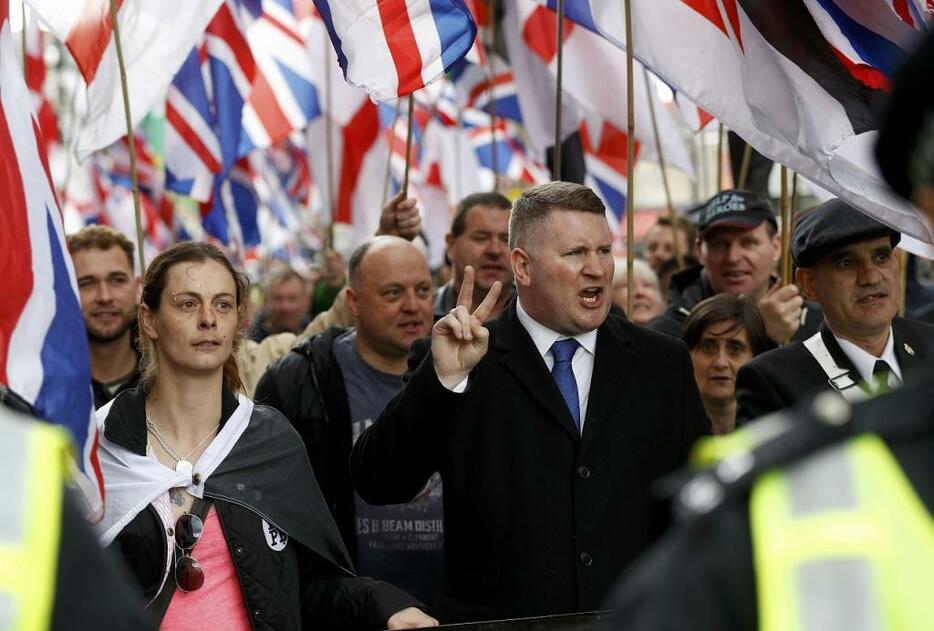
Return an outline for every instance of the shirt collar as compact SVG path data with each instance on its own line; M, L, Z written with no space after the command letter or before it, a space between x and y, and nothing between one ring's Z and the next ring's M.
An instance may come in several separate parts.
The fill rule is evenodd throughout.
M535 321L524 309L518 296L516 300L517 315L520 322L529 334L539 354L543 357L549 352L554 342L571 337L556 332ZM595 351L597 335L597 329L573 336L588 353L595 356Z
M900 381L902 377L899 365L894 350L894 335L890 326L886 344L881 357L877 357L851 342L834 335L840 347L853 364L859 373L863 381L869 381L873 374L873 369L876 361L880 359L885 360Z

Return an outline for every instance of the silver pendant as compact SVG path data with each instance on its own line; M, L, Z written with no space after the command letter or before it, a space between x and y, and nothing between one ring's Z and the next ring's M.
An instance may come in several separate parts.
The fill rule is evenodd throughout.
M179 460L175 468L176 472L190 478L192 474L193 468L192 464L186 460Z

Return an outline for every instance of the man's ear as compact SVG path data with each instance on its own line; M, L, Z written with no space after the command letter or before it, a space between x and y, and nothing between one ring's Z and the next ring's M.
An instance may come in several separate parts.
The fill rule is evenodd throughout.
M137 275L134 277L135 287L135 299L137 304L141 303L142 286L142 282L141 277Z
M346 300L348 309L356 320L358 317L358 297L353 287L348 286L346 294Z
M810 268L804 268L798 267L795 273L795 283L798 287L806 299L813 302L818 302L816 292L816 284L813 272Z
M139 307L138 316L139 324L140 328L144 331L149 339L154 340L158 339L158 333L154 323L155 315L146 304L141 303Z
M527 287L531 285L530 258L528 253L521 248L517 247L512 250L510 256L510 260L515 281L518 286Z
M696 258L700 261L702 265L706 267L706 257L703 246L703 241L701 237L698 237L695 241L694 246L694 250Z
M776 264L781 260L782 245L781 240L781 231L776 231L775 235L772 237L771 242L773 249L774 254L774 258L773 263Z

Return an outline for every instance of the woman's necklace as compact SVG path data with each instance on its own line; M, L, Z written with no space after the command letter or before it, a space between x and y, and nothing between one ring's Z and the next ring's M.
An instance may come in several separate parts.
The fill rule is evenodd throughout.
M168 443L161 435L151 420L147 416L146 421L147 429L156 439L162 448L176 463L175 471L182 474L192 477L192 481L196 486L200 484L200 474L192 474L193 466L189 459L218 429L220 423L209 431L191 451L181 457Z

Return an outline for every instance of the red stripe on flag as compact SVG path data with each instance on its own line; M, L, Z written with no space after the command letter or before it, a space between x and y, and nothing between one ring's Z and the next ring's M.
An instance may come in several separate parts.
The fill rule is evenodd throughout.
M681 0L688 6L694 10L714 25L729 39L730 36L720 12L717 0Z
M398 75L397 95L402 96L410 93L423 86L422 71L422 60L407 9L405 0L382 0L377 3L379 11L384 35Z
M166 119L185 141L203 163L214 173L219 173L222 169L220 164L196 132L170 102L166 102L166 108L165 115Z
M888 78L878 70L868 65L855 63L845 55L834 47L829 46L833 53L853 77L871 89L880 89L890 93L891 89L891 84Z
M33 276L27 205L22 177L4 109L0 103L0 153L4 158L0 163L0 188L5 191L4 212L0 213L0 265L5 277L3 298L0 302L0 383L9 384L7 365L10 339L33 290ZM3 19L0 13L0 24Z
M253 82L249 102L255 111L272 144L284 138L292 131L291 123L280 107L276 96L262 71L257 69Z
M379 118L377 106L371 101L366 100L343 131L343 146L340 181L336 206L337 210L335 217L335 222L348 224L352 222L352 198L358 184L359 175L364 158L379 136Z
M111 18L109 0L88 0L84 13L66 37L66 46L74 58L87 85L91 85L111 38L113 24ZM118 11L124 0L116 0Z
M468 105L475 106L479 97L484 96L490 88L490 81L485 79L472 88L468 96ZM492 82L494 90L499 86L512 83L514 78L511 72L508 72L497 75Z
M224 3L207 27L206 32L217 37L226 42L233 53L240 68L249 82L253 80L255 73L254 59L250 51L248 43L230 11L228 5Z
M534 9L523 25L523 39L531 50L537 54L546 64L550 64L557 53L557 14L549 9L539 6ZM565 42L575 27L574 23L565 18L563 37Z
M910 11L908 4L908 0L894 0L893 4L893 8L899 18L910 26L915 27L915 23Z
M274 17L268 13L264 13L261 18L273 26L284 35L288 37L304 47L305 43L299 34L295 30Z

